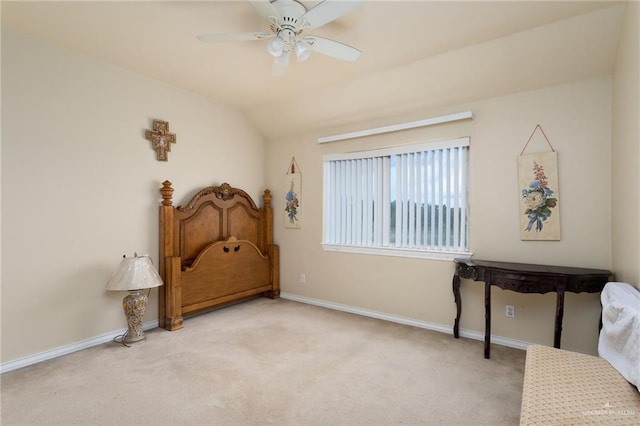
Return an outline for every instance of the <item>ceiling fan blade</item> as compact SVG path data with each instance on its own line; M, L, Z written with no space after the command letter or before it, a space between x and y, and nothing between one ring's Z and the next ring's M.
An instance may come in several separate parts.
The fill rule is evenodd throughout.
M332 40L316 36L305 36L304 39L310 46L316 52L342 60L347 61L354 61L358 59L362 52L354 47Z
M279 13L278 13L269 0L247 0L250 4L256 11L260 15L265 19L269 21L273 18L278 22L280 17Z
M205 42L223 41L244 40L259 40L274 37L274 34L269 32L247 32L243 33L231 33L199 35L197 37L200 41Z
M339 1L325 0L308 11L298 19L302 21L305 20L309 22L310 26L304 28L306 29L312 29L317 28L330 22L347 13L361 4L363 0L351 0Z

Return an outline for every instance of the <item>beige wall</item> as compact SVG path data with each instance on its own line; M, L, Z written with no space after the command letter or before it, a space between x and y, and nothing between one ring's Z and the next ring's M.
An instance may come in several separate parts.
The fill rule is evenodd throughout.
M613 265L617 280L631 283L640 288L640 134L640 32L639 28L640 14L640 3L636 1L627 3L623 22L613 78L612 176L612 243Z
M281 141L269 141L268 160L268 184L273 188L276 201L284 195L283 178L291 157L295 156L302 175L303 224L300 230L285 229L280 224L283 219L281 209L277 209L276 239L281 246L281 284L283 292L447 326L452 326L455 310L451 290L452 262L447 262L328 252L323 252L320 245L322 234L322 154L463 136L471 136L470 166L471 246L475 258L609 269L611 265L610 204L610 173L611 85L608 77L500 97L448 108L411 113L383 121L363 123L362 129L387 124L469 110L475 114L473 120L363 139L318 145L315 138L339 133L342 129L327 128L320 134L303 134ZM518 216L517 158L534 128L539 122L558 152L562 238L559 242L520 242ZM528 342L552 345L555 295L523 295L494 288L493 292L494 312L493 331L495 335ZM563 347L589 353L596 352L599 309L598 295L568 294L566 300ZM461 328L483 333L484 325L482 285L464 279L462 293L464 307ZM546 149L544 138L537 134L526 152ZM517 316L514 320L504 317L504 304L516 305ZM306 284L298 283L300 273L306 273Z
M120 302L125 294L105 292L104 285L124 254L149 252L157 264L159 186L167 178L174 183L176 204L186 202L196 188L226 181L245 190L257 200L263 189L265 172L265 141L243 116L221 104L94 60L40 44L13 34L2 32L2 49L2 363L119 330L126 326ZM144 137L144 129L150 128L153 119L166 119L178 137L166 163L156 161L154 152ZM153 290L146 320L157 319L157 292Z
M184 202L197 187L226 180L258 199L266 181L277 199L283 199L283 176L293 155L303 172L303 229L283 229L281 211L276 210L276 242L281 245L282 289L286 292L451 327L455 310L450 288L452 265L447 262L322 252L320 245L322 228L322 153L461 136L471 136L471 245L476 257L528 262L612 268L620 279L637 283L640 278L638 107L638 2L628 3L613 78L600 78L438 109L412 104L411 110L388 108L394 113L375 121L344 117L350 128L327 126L319 133L302 133L284 140L271 140L267 151L263 139L243 116L216 102L98 62L7 33L2 33L2 363L112 332L125 326L120 306L122 295L105 293L104 285L123 253L150 252L157 262L157 189L164 178L174 181L176 203ZM541 123L559 153L563 239L559 242L523 242L518 239L516 158L536 123ZM494 288L494 333L515 340L552 344L554 295L519 295ZM567 295L562 347L595 354L599 305L597 295ZM363 140L316 145L316 137L472 109L475 120ZM178 138L167 163L158 163L143 134L153 118L167 119ZM462 328L481 333L484 325L482 285L464 280ZM517 318L504 319L504 304L516 305ZM157 303L154 290L146 319L155 320ZM299 273L307 273L307 284L298 284ZM541 149L539 138L532 148Z

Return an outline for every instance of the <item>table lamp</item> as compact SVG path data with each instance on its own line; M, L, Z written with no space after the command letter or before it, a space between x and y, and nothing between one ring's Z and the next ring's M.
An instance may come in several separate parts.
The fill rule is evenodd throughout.
M139 256L135 252L133 257L128 257L124 256L118 268L106 284L106 289L113 291L129 291L128 295L123 298L123 308L127 321L128 329L122 337L122 343L126 345L146 339L142 327L143 319L148 297L148 291L146 295L140 291L144 289L149 289L163 285L162 279L154 267L150 258L148 255Z

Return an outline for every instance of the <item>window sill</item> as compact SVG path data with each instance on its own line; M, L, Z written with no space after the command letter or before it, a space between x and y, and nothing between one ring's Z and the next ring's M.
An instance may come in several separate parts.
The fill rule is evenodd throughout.
M360 254L376 255L411 258L416 258L434 260L444 260L451 261L458 258L467 259L471 258L472 252L431 251L416 249L388 247L369 247L335 244L321 243L322 247L324 251L340 252Z

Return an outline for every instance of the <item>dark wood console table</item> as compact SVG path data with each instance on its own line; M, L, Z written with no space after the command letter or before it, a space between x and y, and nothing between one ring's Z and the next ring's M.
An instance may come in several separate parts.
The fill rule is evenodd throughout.
M538 293L557 292L555 320L554 347L560 348L564 303L564 291L575 293L585 292L592 293L600 292L606 283L613 279L612 272L605 270L501 262L470 259L455 259L455 271L452 285L457 311L453 332L455 338L459 338L459 322L461 314L460 277L485 282L485 334L484 357L488 359L490 355L491 303L491 284L502 289L525 293Z

